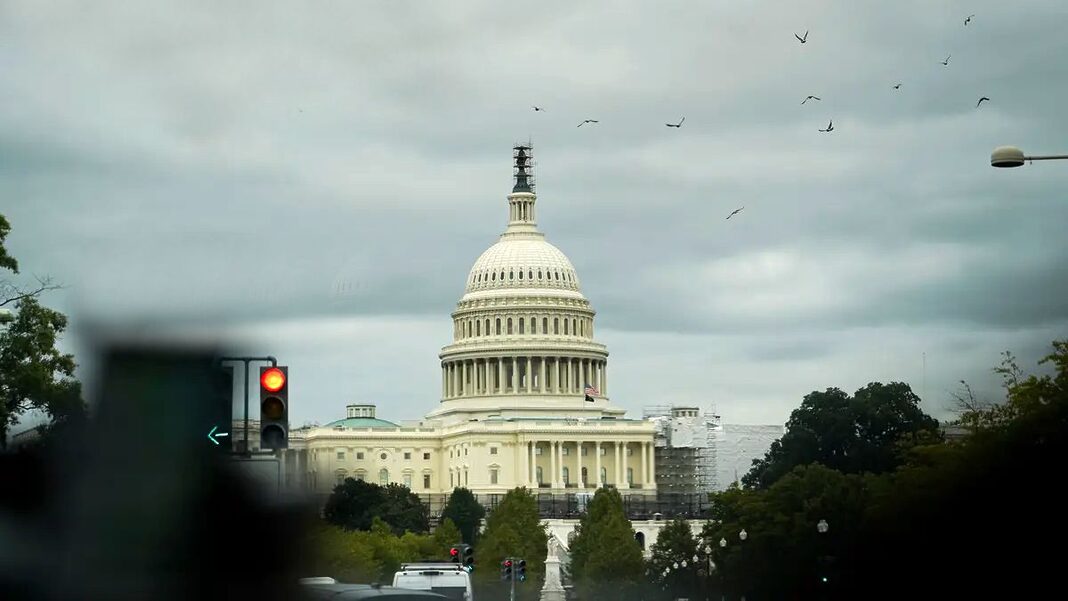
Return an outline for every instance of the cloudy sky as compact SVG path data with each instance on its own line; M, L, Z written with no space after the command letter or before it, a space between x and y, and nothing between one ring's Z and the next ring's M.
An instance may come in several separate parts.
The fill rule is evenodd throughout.
M538 163L539 225L575 264L610 355L610 394L633 414L646 404L693 403L715 408L731 423L782 423L806 392L836 386L851 391L871 381L904 380L925 396L925 409L942 417L959 379L996 396L999 352L1011 348L1029 369L1068 328L1068 163L1047 162L999 171L987 163L993 147L1012 143L1036 154L1068 153L1068 3L1044 0L996 1L596 2L549 1L69 2L0 2L0 211L13 223L8 245L26 274L49 274L68 286L46 298L73 318L66 345L79 350L88 327L133 325L220 336L251 352L274 354L291 367L294 423L340 418L345 402L376 402L382 417L413 420L437 406L441 379L436 353L452 337L450 318L471 264L505 227L512 142L532 138ZM685 115L683 128L665 128Z

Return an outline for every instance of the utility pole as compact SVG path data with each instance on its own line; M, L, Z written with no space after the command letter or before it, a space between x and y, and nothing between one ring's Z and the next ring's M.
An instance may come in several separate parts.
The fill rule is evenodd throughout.
M515 601L516 597L516 592L515 588L516 576L515 570L516 562L515 558L509 558L512 562L513 568L511 575L510 581L510 601Z
M277 366L277 360L272 356L267 356L263 357L223 357L219 358L219 363L228 362L243 362L244 366L244 446L241 453L247 457L251 455L248 442L249 418L249 368L250 362L270 362L273 368Z

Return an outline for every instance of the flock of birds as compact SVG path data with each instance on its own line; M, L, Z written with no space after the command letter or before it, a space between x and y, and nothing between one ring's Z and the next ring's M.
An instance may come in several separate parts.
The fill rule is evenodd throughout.
M802 44L806 44L809 33L807 29L803 35L799 35L794 32L794 37ZM664 123L665 126L671 128L681 128L686 117L682 117L677 123ZM829 133L834 131L833 118L825 128L817 129L822 133ZM801 101L802 106L811 100L816 101L821 101L820 97L813 95L808 95ZM588 124L596 124L600 121L593 119L585 119L576 127L581 127ZM968 26L976 14L970 14L963 20L964 26ZM727 220L744 210L744 206L733 211L727 216ZM983 96L978 99L976 106L977 109L984 101L991 101L989 97ZM939 63L947 67L952 56L950 54L945 59ZM542 107L534 105L532 107L535 112L541 112L546 110ZM892 87L893 90L899 90L902 86L902 82L897 82Z

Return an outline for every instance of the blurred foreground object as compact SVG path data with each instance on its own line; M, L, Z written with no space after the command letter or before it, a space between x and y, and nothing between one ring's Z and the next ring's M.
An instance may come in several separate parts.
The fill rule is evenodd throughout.
M45 445L0 458L4 491L0 496L0 599L298 599L304 590L293 567L299 553L296 542L307 514L304 504L282 500L277 493L250 480L231 457L220 453L207 434L220 419L218 354L208 349L150 347L111 346L100 353L99 387L92 401L92 420Z

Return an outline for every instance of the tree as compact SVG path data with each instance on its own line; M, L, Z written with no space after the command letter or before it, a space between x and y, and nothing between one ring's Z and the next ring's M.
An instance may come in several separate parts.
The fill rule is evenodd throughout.
M836 387L822 392L815 391L805 396L801 406L792 412L783 437L773 443L763 459L754 460L753 467L743 479L745 487L766 488L797 466L816 463L847 473L880 473L891 471L903 463L903 451L909 446L941 438L938 422L919 409L919 399L906 383L895 382L888 384L872 383L856 391L852 397Z
M450 548L461 540L461 533L452 520L448 518L443 518L433 533L435 544L440 551L441 557L446 557Z
M341 484L336 485L327 502L324 509L324 516L327 522L348 530L370 530L373 518L378 515L384 503L385 496L381 487L375 484L347 477Z
M51 428L45 428L44 434L69 422L84 419L85 409L80 383L73 377L76 365L72 355L59 352L56 345L68 322L64 315L41 305L37 299L43 292L58 288L47 279L38 278L37 286L24 288L5 278L0 278L0 308L14 305L14 313L0 314L0 446L6 447L8 430L18 422L20 415L29 410L41 410L50 418ZM7 251L3 244L10 229L8 221L0 214L0 268L18 275L18 263Z
M478 534L481 521L485 515L485 509L479 504L470 490L466 488L457 487L450 496L442 513L442 518L449 518L460 530L463 542L474 546Z
M379 518L398 536L405 532L424 533L429 530L428 510L408 488L398 484L390 484L385 487L352 478L347 478L335 487L324 508L324 516L327 522L349 530L371 530L374 518Z
M571 560L570 571L573 581L585 598L609 598L613 597L630 598L637 593L638 585L644 578L644 569L642 552L630 523L625 514L621 495L616 489L600 488L595 494L577 528L577 533L570 547Z
M547 551L548 534L539 516L537 501L527 488L515 488L507 493L488 517L485 532L481 535L476 552L476 563L484 569L476 569L474 575L486 585L499 580L497 567L505 557L518 557L526 559L529 582L520 593L524 597L537 598L538 582L540 576L544 574L544 562ZM493 590L496 586L488 586L494 595L499 591Z
M380 510L382 520L389 524L395 534L400 535L405 532L424 533L429 532L429 514L427 506L422 503L417 495L411 492L405 485L390 483L384 489L383 505Z
M656 543L651 547L651 557L648 563L648 570L653 578L662 581L667 587L675 592L674 597L689 597L687 593L693 589L696 582L695 574L700 567L692 560L697 552L697 544L688 521L681 517L668 522L659 532ZM689 565L680 569L674 564L685 560ZM662 575L670 568L667 577Z

